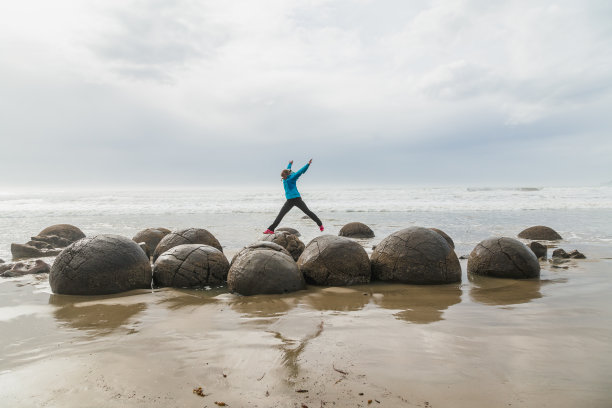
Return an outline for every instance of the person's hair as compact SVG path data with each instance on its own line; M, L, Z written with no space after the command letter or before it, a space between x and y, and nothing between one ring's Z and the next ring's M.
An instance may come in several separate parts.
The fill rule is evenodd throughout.
M281 178L285 178L287 176L291 173L291 170L287 169L283 169L285 170L282 170L281 174Z

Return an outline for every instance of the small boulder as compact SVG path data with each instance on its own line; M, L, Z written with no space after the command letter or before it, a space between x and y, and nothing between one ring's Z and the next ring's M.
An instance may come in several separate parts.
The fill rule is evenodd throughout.
M265 235L261 238L261 241L266 241L275 243L283 247L288 251L295 261L297 260L304 250L305 244L295 235L284 231L280 231L273 234Z
M147 228L138 232L133 236L132 240L138 243L144 242L146 247L145 252L150 256L153 254L157 246L161 240L165 236L171 232L164 228Z
M238 257L230 267L227 279L229 290L243 295L270 294L279 294L297 291L305 288L305 283L304 278L297 265L291 256L278 251L261 249L248 251L242 256Z
M549 227L545 226L533 226L521 231L518 235L519 238L533 240L551 240L549 241L557 240L561 240L562 238L556 231Z
M223 252L223 250L218 240L214 236L214 235L205 229L199 228L187 228L189 229L176 230L169 233L162 238L156 247L153 256L153 262L164 252L176 246L184 244L200 244L212 246Z
M118 235L103 234L82 239L72 244L61 252L57 257L51 268L49 280L52 291L58 294L83 295L97 295L117 293L134 289L151 287L152 275L151 266L148 258L137 243L128 238Z
M248 245L238 252L232 259L230 265L232 265L237 258L243 255L248 252L256 250L269 250L277 252L281 252L287 255L291 256L291 254L283 247L273 242L265 241L259 241Z
M441 230L436 228L429 228L433 231L437 233L442 236L453 250L455 249L455 245L454 242L451 237Z
M528 247L531 249L538 259L542 258L545 259L547 258L547 247L538 242L534 241L530 243L529 243Z
M61 249L40 249L30 245L25 244L21 244L11 243L11 250L12 256L14 260L33 258L46 257L58 255L61 251Z
M64 248L71 244L74 241L54 235L44 236L46 235L38 235L32 237L30 242L27 243L34 246L37 246L32 243L46 244L48 247L57 248Z
M538 278L540 275L540 265L534 253L525 245L516 239L505 237L495 237L481 241L474 249L471 253L468 260L468 272L473 274L503 278L525 279L530 278Z
M461 282L461 266L454 251L442 236L428 228L418 227L411 227L393 233L381 241L371 255L372 273L372 279L404 283L423 284L439 284Z
M298 230L288 227L282 227L280 228L276 228L275 232L280 232L282 231L290 233L297 236L298 237L302 236L301 235Z
M212 285L223 284L226 280L229 268L229 264L224 254L216 248L207 245L195 244L185 244L176 246L160 255L155 262L153 268L153 277L155 284L159 286L180 288L189 287L201 287Z
M58 224L46 228L39 232L38 236L56 236L65 239L71 243L76 241L85 237L85 235L78 227L68 224Z
M355 238L373 238L375 235L373 231L367 225L360 222L352 222L343 226L339 232L339 236Z
M570 256L564 249L560 248L553 250L552 257L555 258L562 258L566 259L571 257Z
M586 257L586 256L577 250L574 250L569 253L570 258L577 259L585 259Z
M348 238L330 235L324 235L311 240L297 261L298 266L308 282L318 285L337 286L343 286L369 283L371 274L370 261L365 249L358 243Z
M37 260L33 262L18 262L12 265L11 268L1 273L0 272L0 276L5 277L13 277L26 275L31 274L46 273L50 273L50 265L45 262L41 260Z

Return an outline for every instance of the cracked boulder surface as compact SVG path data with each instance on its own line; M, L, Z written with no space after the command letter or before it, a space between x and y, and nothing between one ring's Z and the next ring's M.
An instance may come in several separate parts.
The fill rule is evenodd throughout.
M284 231L280 231L273 234L268 235L264 235L260 240L275 243L281 246L287 250L295 261L299 258L303 251L304 251L305 245L297 236L291 233Z
M454 251L440 234L428 228L418 227L411 227L396 232L383 239L375 248L371 257L372 279L394 282L417 284L441 284L457 282L461 282L461 267L458 259Z
M352 222L343 226L339 232L339 236L355 238L373 238L375 235L369 226L360 222Z
M549 227L545 226L532 226L520 232L518 235L519 238L533 240L547 240L552 241L556 240L560 240L563 238L555 230Z
M291 257L291 254L283 247L275 243L266 241L259 241L248 245L241 250L236 254L234 256L231 261L230 266L235 262L235 260L249 252L256 250L267 250L279 252L283 253Z
M275 232L287 232L294 235L298 237L302 236L301 235L298 230L290 227L279 227L281 228L276 228Z
M212 246L222 252L223 250L219 242L212 233L205 229L199 228L189 228L187 229L175 230L164 236L157 245L153 254L153 263L163 253L176 246L186 244L199 244Z
M140 231L135 234L132 240L138 243L144 242L146 248L145 252L148 254L153 254L157 246L163 237L170 233L170 230L163 228L147 228Z
M502 278L522 279L539 278L540 274L540 265L536 256L531 249L516 239L505 237L494 237L482 241L476 246L469 256L467 268L469 273L486 276Z
M364 248L358 243L348 238L330 235L323 235L311 240L297 261L299 267L307 282L317 285L338 286L344 286L369 283L371 275L370 260Z
M222 284L226 281L229 268L229 262L223 253L212 246L199 244L183 244L172 248L158 257L153 266L153 278L155 285L163 287L188 288Z
M443 231L437 228L429 228L433 231L437 233L442 236L453 250L455 249L455 245L454 242L450 236Z
M80 295L97 295L118 293L134 289L151 288L152 272L149 259L137 243L126 237L109 234L103 234L92 237L84 238L74 243L65 249L58 255L53 264L49 276L49 280L52 291L57 294Z
M267 249L256 249L246 252L235 260L231 266L227 277L228 287L230 291L246 296L260 294L278 294L294 292L305 288L305 280L296 263L291 256L279 251L275 251Z

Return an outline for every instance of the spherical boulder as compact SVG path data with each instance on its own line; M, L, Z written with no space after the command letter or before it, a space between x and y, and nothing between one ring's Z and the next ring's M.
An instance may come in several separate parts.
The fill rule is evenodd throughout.
M372 272L372 279L404 283L421 284L441 284L461 281L461 269L459 261L454 251L440 234L427 228L419 227L411 227L396 232L383 239L376 247L371 256Z
M316 285L343 286L369 283L371 274L370 261L364 248L358 243L348 238L330 235L325 235L314 238L306 247L297 262L300 269L307 281Z
M155 249L153 256L153 262L164 252L176 246L184 244L200 244L212 246L223 252L223 250L218 240L214 236L214 235L205 229L199 228L187 228L189 229L176 230L169 233L162 238Z
M264 235L261 239L261 241L266 241L275 243L283 247L288 251L295 261L297 260L304 250L305 245L296 235L283 231L273 233L269 235Z
M70 242L74 242L80 239L85 237L85 235L78 227L68 224L58 224L47 227L40 232L39 231L38 236L57 236L69 240Z
M549 227L545 226L533 226L521 231L518 235L519 238L533 240L560 240L563 238L556 231Z
M77 241L66 248L57 256L51 268L49 280L52 291L58 294L83 295L97 295L117 293L140 288L150 288L152 277L151 265L147 256L135 242L128 238L117 235L103 234L92 237L86 238Z
M269 294L277 294L297 291L305 288L305 283L304 278L297 265L291 256L278 251L264 250L247 251L243 256L238 257L230 267L227 279L229 290L244 295Z
M352 222L343 226L339 232L339 236L355 238L371 238L375 236L373 231L367 225L360 222Z
M429 228L439 234L446 240L449 245L453 250L455 249L455 245L454 242L451 237L441 230L436 228Z
M230 265L231 266L237 258L243 255L248 252L256 250L268 250L277 252L281 252L291 257L291 255L285 248L273 242L265 241L259 241L248 245L239 251L232 259Z
M525 245L516 239L505 237L494 237L482 241L476 246L469 256L467 268L469 273L480 275L502 278L513 278L517 279L536 278L540 276L540 265L535 254Z
M170 231L164 228L147 228L140 231L135 234L132 240L138 243L144 242L146 247L145 252L149 255L153 254L157 246L163 237L170 233Z
M280 232L282 231L290 233L297 236L298 237L302 236L301 235L298 230L288 227L282 227L280 228L276 228L275 232Z
M208 245L196 244L182 244L174 247L165 252L158 257L153 266L153 277L154 283L158 286L182 288L185 287L203 287L209 285L221 284L226 281L229 265L228 261L223 253L217 249Z

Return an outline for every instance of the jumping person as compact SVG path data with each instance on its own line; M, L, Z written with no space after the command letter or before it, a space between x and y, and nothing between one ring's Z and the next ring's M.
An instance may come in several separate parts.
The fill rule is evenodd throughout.
M297 189L296 183L299 177L307 171L313 159L310 159L308 163L295 173L290 170L294 160L289 162L287 168L281 172L281 176L285 192L285 196L287 200L281 209L277 217L264 233L265 234L274 234L274 231L285 215L295 206L302 210L309 217L316 222L321 232L325 230L320 219L310 210L302 199Z

